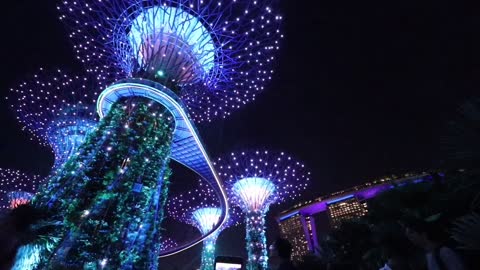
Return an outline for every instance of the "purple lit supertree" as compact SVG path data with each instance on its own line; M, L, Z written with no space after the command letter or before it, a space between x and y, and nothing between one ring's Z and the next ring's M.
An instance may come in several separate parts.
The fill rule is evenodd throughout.
M169 163L171 158L192 169L217 189L216 193L220 197L221 221L206 235L168 254L185 249L214 233L225 221L228 210L226 194L197 133L193 121L209 121L214 117L225 117L233 110L254 99L256 94L263 89L273 73L274 55L279 48L281 18L267 1L210 1L170 0L166 1L148 0L99 1L95 0L77 1L64 0L58 3L60 18L68 27L78 57L85 65L88 71L96 74L99 81L120 80L105 89L98 98L97 111L102 119L76 154L49 180L49 186L33 199L52 210L62 227L55 235L63 241L49 254L44 254L46 268L60 265L67 268L158 269L158 257L162 255L160 251L160 229L170 173Z
M97 118L95 111L96 98L101 85L86 77L69 75L59 70L51 72L40 69L36 74L16 87L10 89L11 95L7 97L19 123L43 145L51 148L55 157L53 171L58 170L66 161L70 157L78 151L79 146L83 143L88 132L96 126Z
M36 191L38 186L43 179L43 177L36 175L29 175L21 172L17 170L0 168L0 211L7 209L15 208L20 205L28 203L31 200L32 196Z
M220 176L227 182L229 196L233 205L240 207L245 215L248 260L247 265L247 270L267 269L268 263L268 255L266 246L265 225L265 214L268 212L270 205L296 199L300 196L301 192L305 190L310 179L310 173L306 171L304 164L281 152L257 151L244 151L246 152L233 153L223 158L219 158L215 164Z
M199 181L199 186L195 189L171 198L168 202L167 207L168 214L175 219L179 221L193 226L198 229L201 234L206 234L211 231L214 226L220 222L221 210L219 202L214 195L214 190L205 184ZM230 208L228 219L221 228L204 240L203 244L200 269L205 270L214 270L215 254L216 241L221 231L231 226L238 224L239 214L234 208Z
M89 71L112 75L116 78L141 78L158 82L176 92L185 104L195 121L209 121L215 117L226 117L232 111L255 99L256 94L261 91L272 77L276 54L283 36L280 30L281 17L275 10L275 1L265 1L249 0L245 1L227 0L216 1L200 0L167 0L81 1L63 0L57 7L61 13L60 18L68 27L78 59L86 65Z

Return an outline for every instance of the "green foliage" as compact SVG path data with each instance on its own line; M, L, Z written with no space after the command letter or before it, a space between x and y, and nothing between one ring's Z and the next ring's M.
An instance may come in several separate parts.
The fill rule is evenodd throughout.
M132 98L125 100L121 100L113 105L110 111L102 120L96 129L88 137L80 149L79 153L70 159L57 174L53 176L34 201L37 206L49 209L52 219L63 225L50 235L63 239L53 251L45 252L44 258L49 258L43 262L46 270L55 268L59 265L97 270L99 261L108 260L105 269L118 269L122 267L132 267L138 269L146 269L157 261L158 256L151 255L151 250L159 250L160 237L158 228L163 218L163 208L168 194L168 179L171 173L169 168L170 146L173 130L173 118L158 104L152 104L145 98ZM158 116L163 111L163 117Z

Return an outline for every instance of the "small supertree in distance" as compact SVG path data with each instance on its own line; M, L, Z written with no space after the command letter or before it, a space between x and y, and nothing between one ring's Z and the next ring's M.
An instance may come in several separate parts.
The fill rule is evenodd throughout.
M41 68L38 72L17 86L10 89L11 95L7 97L19 123L43 145L51 148L55 157L53 171L58 170L66 161L70 157L77 152L79 147L85 140L86 134L96 126L95 102L101 85L87 76L73 76L59 70L47 71Z
M38 175L30 175L17 170L0 168L0 211L3 211L7 209L11 209L15 208L20 205L29 203L33 195L36 191L41 181L45 178Z
M268 263L268 256L266 244L265 227L265 216L269 209L270 205L298 199L301 194L306 188L310 180L310 174L306 169L303 163L295 160L288 155L282 152L258 151L243 151L245 152L233 153L216 161L216 167L220 175L227 183L227 190L233 205L240 207L245 215L246 229L246 247L248 255L247 270L267 269Z
M169 200L167 206L167 211L171 217L183 223L189 224L198 229L201 234L207 234L220 222L221 210L219 206L219 202L215 195L214 190L200 181L198 187L185 193L177 195ZM230 208L227 222L224 223L221 228L204 240L202 250L201 261L201 265L200 269L205 270L214 270L216 242L219 235L223 230L231 226L238 224L239 217L238 212L234 208Z

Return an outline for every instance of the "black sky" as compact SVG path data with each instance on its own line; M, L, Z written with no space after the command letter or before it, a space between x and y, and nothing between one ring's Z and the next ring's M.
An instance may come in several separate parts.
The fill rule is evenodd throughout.
M472 9L460 1L327 1L283 0L284 27L285 37L274 79L265 92L254 102L235 113L230 118L199 128L212 156L247 147L261 147L284 150L303 160L312 172L314 181L312 192L308 197L323 194L387 174L435 168L442 162L440 138L446 122L455 116L458 106L467 99L475 96L479 86L479 54L473 50L479 48L474 38L480 35L479 20ZM1 57L0 92L2 97L27 75L41 67L81 71L62 26L58 21L54 1L16 0L2 4L0 53ZM44 173L48 172L53 159L49 151L28 140L28 136L21 132L6 104L2 100L0 108L1 135L0 148L0 166Z

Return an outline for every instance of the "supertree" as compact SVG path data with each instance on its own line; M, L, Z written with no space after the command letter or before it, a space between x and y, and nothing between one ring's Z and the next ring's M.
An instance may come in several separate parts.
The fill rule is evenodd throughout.
M225 193L191 120L206 121L215 116L227 116L231 111L252 100L271 77L274 53L278 48L278 40L281 36L279 26L281 19L264 1L234 1L212 2L179 0L173 1L140 0L106 1L82 1L63 1L59 4L60 18L67 25L79 59L86 65L89 72L95 72L100 80L122 79L106 88L98 97L97 110L102 120L79 150L49 182L48 186L33 200L53 210L63 226L57 234L63 239L54 252L46 255L45 265L50 266L60 264L66 267L129 269L157 269L160 252L160 225L168 189L170 157L196 172L216 189L222 211L219 223L207 234L163 256L172 254L202 241L225 223L228 206Z
M281 152L257 151L244 151L246 152L233 153L223 158L219 158L216 163L216 167L221 177L227 181L227 190L232 201L232 204L240 207L245 215L247 248L248 258L247 269L252 270L263 269L267 269L268 263L268 257L266 245L265 226L265 216L269 209L270 205L280 203L298 198L303 190L305 190L310 179L310 174L302 163Z
M170 216L179 221L193 226L198 229L202 235L208 234L220 221L221 214L221 210L218 199L214 197L214 190L200 181L198 187L193 190L178 195L170 199L167 205L168 212ZM205 270L214 270L216 241L220 233L226 228L238 224L239 217L238 213L234 208L230 208L227 222L224 223L221 228L204 240L203 244L200 269Z
M21 172L17 170L0 168L0 211L7 209L15 208L20 205L28 203L31 199L33 195L36 191L40 182L45 178L38 175L29 175Z
M261 91L272 77L275 58L282 35L280 29L282 18L275 10L275 2L250 0L241 1L171 0L77 1L66 0L57 6L61 13L60 18L68 27L78 59L86 65L89 71L112 75L116 78L142 78L146 80L140 84L149 84L146 79L161 83L160 91L165 87L175 92L185 104L194 121L209 121L215 117L226 117L232 111L255 99L256 94Z
M101 85L86 76L72 76L60 70L48 71L41 68L38 72L17 86L10 89L11 95L7 97L19 123L43 145L51 147L55 159L52 171L58 170L66 161L70 157L77 152L79 147L84 141L87 134L96 124L95 102Z

